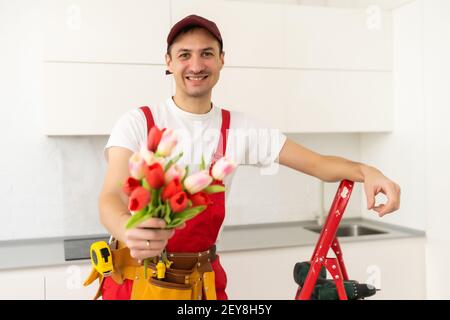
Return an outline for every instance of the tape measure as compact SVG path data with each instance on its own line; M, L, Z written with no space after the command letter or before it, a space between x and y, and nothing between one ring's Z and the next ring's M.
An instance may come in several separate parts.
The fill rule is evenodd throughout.
M100 241L92 244L90 248L91 263L98 272L104 276L110 276L114 270L113 265L112 259L112 255L108 244L104 241Z

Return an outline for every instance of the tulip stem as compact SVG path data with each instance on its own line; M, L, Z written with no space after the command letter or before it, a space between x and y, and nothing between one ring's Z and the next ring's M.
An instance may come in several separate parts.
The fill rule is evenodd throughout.
M169 160L164 169L165 172L174 164L183 156L183 152L180 152L177 156L170 160Z
M201 159L200 170L205 170L206 166L205 161L203 155L202 155Z
M145 259L144 260L144 278L147 279L147 272L149 261L149 259L147 258Z
M185 173L184 177L183 177L181 182L183 185L184 187L184 182L187 177L188 177L189 171L189 166L187 166L189 165L185 166Z
M153 189L152 188L151 194L152 198L151 201L151 205L153 208L157 206L158 199L157 198L157 190Z

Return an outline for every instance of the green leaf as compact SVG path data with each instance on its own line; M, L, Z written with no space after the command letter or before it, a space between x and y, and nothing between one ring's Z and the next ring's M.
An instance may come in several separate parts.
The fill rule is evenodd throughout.
M164 219L166 223L166 225L169 225L170 224L172 219L171 218L171 212L169 203L168 201L166 202L164 207L165 211Z
M226 190L224 186L218 185L211 185L202 190L206 193L209 194L215 193L222 192L224 192Z
M183 185L184 187L184 182L187 177L188 177L189 171L189 166L187 166L189 165L185 166L185 173L184 177L183 177L181 182Z
M157 201L158 206L159 206L163 203L161 203L161 198L162 188L160 189L158 189L156 193Z
M200 170L205 170L206 167L203 155L202 155L201 159Z
M205 210L207 206L205 205L200 205L202 206L198 206L187 209L179 213L175 213L174 215L174 219L172 221L168 226L169 227L174 227L176 223L176 222L180 221L183 222L190 219L194 217L198 214Z
M128 221L126 225L126 229L130 229L135 227L146 220L152 216L147 213L147 207L146 207L141 210L137 212L133 215L131 217Z
M170 160L168 162L165 166L164 170L165 172L174 164L183 156L183 152L180 152L179 154Z
M150 191L151 191L151 188L146 179L147 178L143 178L142 181L142 187L147 190Z
M174 228L180 225L184 222L184 221L185 220L176 218L172 220L170 224L165 228L169 229Z
M165 210L164 206L160 205L157 207L156 208L154 214L155 217L163 219L164 218L164 214Z
M152 217L153 212L155 208L152 206L150 205L148 206L147 215L149 215L149 217Z
M152 189L151 193L152 199L151 197L151 202L152 206L156 208L157 207L161 204L160 193L161 193L161 189Z

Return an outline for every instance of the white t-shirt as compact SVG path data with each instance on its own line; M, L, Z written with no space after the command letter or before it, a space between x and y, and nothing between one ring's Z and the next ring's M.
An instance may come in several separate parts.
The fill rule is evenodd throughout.
M189 173L198 172L202 154L208 168L218 145L222 120L221 109L213 104L211 110L205 114L195 114L184 111L175 104L172 98L168 98L165 102L150 107L157 128L170 128L175 130L178 139L178 143L170 157L177 155L182 151L184 156L176 163L183 166L189 165ZM225 155L239 165L250 165L265 168L273 165L278 156L280 151L286 140L286 136L277 129L271 129L248 117L243 112L230 111L230 129L228 133L226 151ZM125 113L114 126L105 148L105 156L107 161L107 149L114 146L123 147L134 152L139 151L141 146L147 144L147 125L145 116L141 109L137 108ZM231 188L231 183L237 169L224 179L226 200Z

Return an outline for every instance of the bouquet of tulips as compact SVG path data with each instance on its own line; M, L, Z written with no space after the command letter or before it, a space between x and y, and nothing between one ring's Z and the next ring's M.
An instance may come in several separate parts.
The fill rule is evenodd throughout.
M206 167L202 156L199 172L189 174L189 166L182 167L176 163L183 156L182 152L169 160L173 149L177 144L177 138L174 129L160 129L155 126L149 131L147 146L142 146L139 152L134 153L129 160L129 169L130 175L123 184L123 190L129 198L128 208L132 214L126 226L127 229L135 227L147 219L153 217L164 219L168 229L175 228L205 210L210 203L209 194L226 191L222 185L210 185L215 180L221 181L233 171L236 165L224 156L215 163L210 174ZM146 266L148 262L146 258L144 262Z

